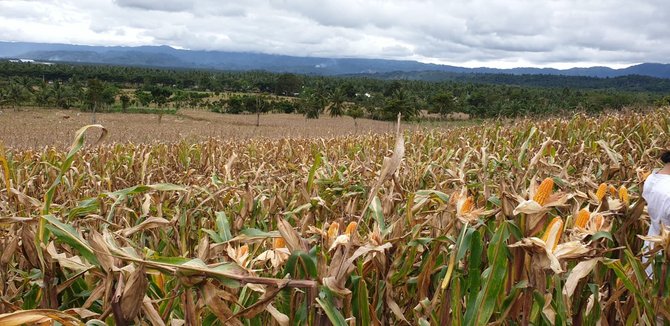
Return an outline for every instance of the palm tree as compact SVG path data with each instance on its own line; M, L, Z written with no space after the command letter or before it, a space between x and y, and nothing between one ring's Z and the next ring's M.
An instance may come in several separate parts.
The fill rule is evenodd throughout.
M46 82L42 81L39 85L37 90L35 92L35 101L38 106L42 106L43 107L48 105L52 96L52 90L51 90Z
M386 98L386 102L383 109L384 111L384 118L389 120L401 113L404 118L410 118L416 115L417 111L415 107L415 103L413 103L413 99L408 96L406 91L402 89L395 89L391 95L391 96Z
M305 116L308 119L318 119L321 112L326 106L327 100L323 93L316 89L309 88L305 88L301 94L300 102Z
M52 91L52 97L54 105L59 108L65 109L69 109L71 101L73 98L73 92L71 88L64 86L59 82L55 82Z
M13 105L14 111L18 111L18 107L26 100L27 96L27 92L24 86L16 82L11 81L9 85L7 97L9 102Z
M331 104L329 109L331 117L341 117L344 113L344 104L346 95L342 87L337 87L330 95L330 100Z

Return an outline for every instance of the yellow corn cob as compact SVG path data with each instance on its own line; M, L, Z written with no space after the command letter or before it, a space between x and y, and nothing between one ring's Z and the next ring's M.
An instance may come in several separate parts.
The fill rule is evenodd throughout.
M327 233L329 239L333 239L337 237L339 233L339 223L337 222L333 222L329 227Z
M285 248L286 247L286 243L283 237L278 237L280 238L274 238L273 243L273 249Z
M627 188L626 187L622 185L619 189L619 197L621 201L627 205L629 205L630 204L630 200Z
M617 190L613 185L609 185L609 190L611 198L612 197L616 197L618 193Z
M552 178L545 178L542 182L538 188L536 193L533 199L536 202L541 205L544 205L549 197L552 193L554 184L554 182Z
M563 220L559 217L555 217L549 224L546 229L542 239L550 250L553 251L555 250L559 242L562 235L563 229Z
M460 211L457 213L462 214L464 214L472 211L472 210L474 206L474 201L472 196L469 196L464 202L461 207Z
M164 289L165 283L164 277L162 273L159 273L153 277L155 281L156 285L158 285L159 288Z
M575 219L574 223L574 227L584 228L589 220L590 216L590 215L589 211L585 208L581 210L580 210L576 216Z
M357 226L357 222L352 222L354 221L350 222L346 228L345 233L347 235L351 236L352 233L355 232Z
M596 192L596 196L599 201L602 201L605 195L608 188L608 185L604 183L601 183L598 188Z

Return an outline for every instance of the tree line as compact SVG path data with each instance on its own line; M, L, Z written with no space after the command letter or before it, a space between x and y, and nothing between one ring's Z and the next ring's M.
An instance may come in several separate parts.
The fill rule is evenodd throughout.
M27 63L0 62L0 106L9 107L33 106L54 107L65 109L74 108L93 111L108 110L126 111L137 108L173 112L181 108L201 108L216 112L237 114L248 113L258 115L268 112L297 113L316 119L323 114L334 116L348 115L354 118L365 117L384 120L393 119L399 112L409 119L432 114L438 117L447 117L454 113L464 113L476 118L525 116L566 113L576 111L591 112L635 106L670 105L670 96L663 92L653 91L624 91L610 88L586 89L572 87L568 84L561 87L535 87L503 84L450 81L434 82L415 80L391 80L357 76L337 77L310 76L285 73L281 74L258 71L218 71L65 64L43 65ZM558 76L544 76L551 79Z

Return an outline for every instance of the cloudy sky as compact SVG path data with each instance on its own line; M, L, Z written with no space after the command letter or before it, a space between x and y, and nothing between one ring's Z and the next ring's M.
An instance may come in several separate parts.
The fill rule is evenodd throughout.
M565 68L575 66L603 65L621 67L643 62L670 62L670 5L664 0L441 0L396 1L392 0L238 0L49 0L27 1L0 0L0 40L103 45L168 45L179 48L204 50L246 51L303 56L350 57L405 59L472 67L477 66L504 67L532 66Z

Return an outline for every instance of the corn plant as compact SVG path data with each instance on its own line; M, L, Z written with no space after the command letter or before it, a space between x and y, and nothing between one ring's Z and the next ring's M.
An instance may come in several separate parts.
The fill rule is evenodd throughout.
M68 153L55 149L0 149L0 249L0 324L129 325L366 325L399 324L442 325L540 325L597 325L670 323L670 301L667 271L670 229L655 237L646 237L649 221L641 195L643 181L656 163L657 151L666 147L670 130L665 109L643 113L632 112L540 120L521 120L450 129L403 129L399 122L394 133L311 139L262 139L145 144L123 143L84 143L88 128L106 130L97 124L80 129ZM655 244L652 250L642 249L644 239Z

